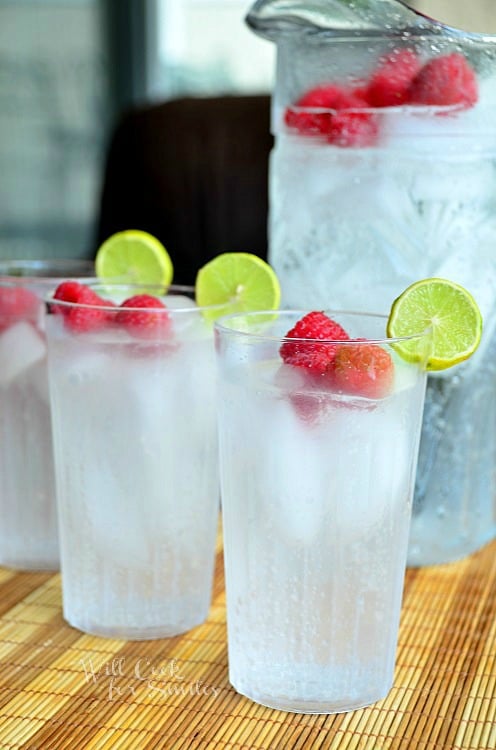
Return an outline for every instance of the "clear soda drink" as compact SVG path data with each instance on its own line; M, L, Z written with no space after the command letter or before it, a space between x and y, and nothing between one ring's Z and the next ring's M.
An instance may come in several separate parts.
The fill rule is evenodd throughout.
M63 610L66 621L83 631L109 637L139 640L172 636L189 629L205 620L210 603L219 502L215 401L215 366L212 327L192 298L192 290L170 289L167 295L156 298L133 287L111 287L90 287L98 297L89 303L49 300L47 323L49 366L61 548Z
M59 552L50 405L48 382L44 296L55 288L61 277L88 277L94 273L93 262L81 260L0 260L0 565L21 569L59 569Z
M374 339L372 348L369 341L303 342L284 338L304 312L282 311L276 314L242 314L224 317L216 323L219 376L218 392L220 456L227 604L229 679L237 691L264 705L283 710L313 713L332 713L362 707L385 696L392 685L425 382L421 357L418 365L408 364L396 355L393 341L384 339L385 319L381 316L331 314L350 336ZM296 347L296 354L313 357L312 346L346 364L340 372L314 378L312 372L281 356L285 347ZM381 361L374 369L384 375L383 387L364 383L354 364L373 353ZM427 351L428 334L418 334L418 349Z

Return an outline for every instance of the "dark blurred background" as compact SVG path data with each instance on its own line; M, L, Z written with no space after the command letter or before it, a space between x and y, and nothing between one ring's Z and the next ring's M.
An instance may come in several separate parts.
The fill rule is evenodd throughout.
M243 0L0 0L0 257L92 257L101 238L100 211L105 168L110 144L116 129L131 109L155 108L158 104L181 97L244 96L269 94L272 85L275 51L271 44L253 35L242 22L250 3ZM496 0L419 0L411 4L433 17L470 30L496 32ZM131 181L136 195L147 187L138 183L146 178L134 169L127 169L126 147L120 152L121 182ZM263 108L262 133L269 125ZM180 158L171 148L168 159ZM128 156L139 163L139 152ZM261 157L271 145L267 140Z

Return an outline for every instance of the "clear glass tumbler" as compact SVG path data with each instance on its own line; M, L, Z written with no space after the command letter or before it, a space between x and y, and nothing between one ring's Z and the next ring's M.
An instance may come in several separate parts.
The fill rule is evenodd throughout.
M303 368L283 363L279 352L286 334L303 312L226 315L215 324L220 377L218 397L221 477L227 600L229 679L236 690L263 705L283 710L310 713L334 713L362 707L385 697L392 685L406 558L414 476L417 458L426 377L421 365L408 364L396 355L393 341L384 338L385 318L371 315L331 314L353 337L372 339L389 356L394 373L387 393L364 395L320 377L316 379ZM362 357L371 341L318 342L318 346ZM430 334L424 333L414 338L420 356L426 351ZM299 340L298 347L310 350L315 343Z
M96 635L137 640L173 636L203 622L210 604L219 503L215 400L215 367L212 326L190 296L191 290L171 288L163 300L166 310L121 308L119 304L141 290L107 286L103 288L91 287L113 304L103 307L54 302L48 304L47 326L50 382L61 549L63 609L65 619L76 628ZM84 318L88 313L96 318L86 326Z
M0 565L22 569L59 569L59 555L53 459L46 351L44 297L56 286L60 278L87 278L95 273L92 261L66 259L68 260L0 260Z

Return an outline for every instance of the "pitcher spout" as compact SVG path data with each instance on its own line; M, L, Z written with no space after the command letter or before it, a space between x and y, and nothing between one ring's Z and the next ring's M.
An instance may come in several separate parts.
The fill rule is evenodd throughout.
M248 26L258 35L275 41L288 35L310 35L315 34L333 37L374 36L402 32L415 36L428 35L471 38L480 40L483 35L459 30L441 23L413 9L401 0L256 0L245 19Z

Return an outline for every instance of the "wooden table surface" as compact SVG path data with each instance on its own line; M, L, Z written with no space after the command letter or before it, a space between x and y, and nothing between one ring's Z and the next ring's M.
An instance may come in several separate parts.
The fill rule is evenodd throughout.
M387 698L367 708L331 716L291 714L263 708L236 694L228 683L224 586L221 543L219 536L213 601L207 622L181 637L145 642L110 640L86 635L67 625L62 618L60 576L46 573L23 573L0 568L0 749L51 750L66 748L73 750L188 750L196 748L287 750L380 750L386 749L422 750L494 750L496 746L496 541L465 560L451 565L407 571L394 686Z

